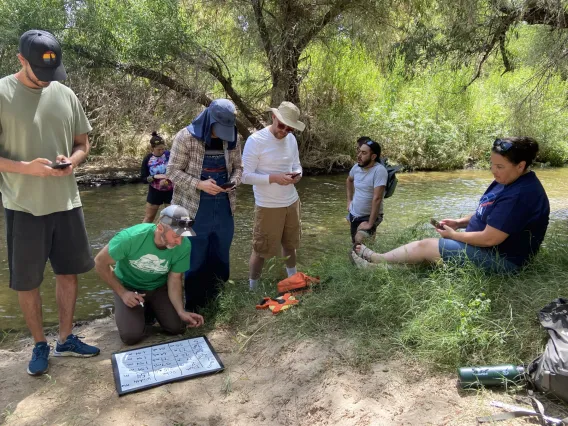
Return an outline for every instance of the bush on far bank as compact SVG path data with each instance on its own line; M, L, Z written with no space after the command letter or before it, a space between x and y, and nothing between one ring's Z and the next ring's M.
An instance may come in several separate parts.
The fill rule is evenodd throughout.
M538 161L553 166L562 166L568 162L568 111L565 107L568 96L568 82L559 75L549 75L544 83L536 77L541 70L529 61L519 60L516 69L504 74L498 63L488 60L480 77L469 86L474 68L470 66L455 67L445 62L435 61L423 66L415 66L410 73L404 56L393 56L386 65L360 44L340 38L323 44L313 43L307 50L310 67L300 87L302 118L307 124L309 131L297 134L302 162L305 167L326 170L349 167L355 158L357 137L369 136L381 143L385 157L412 170L451 170L473 165L486 166L493 140L497 137L516 135L532 136L537 139L541 147ZM191 122L202 107L156 84L139 79L129 80L118 78L98 81L96 76L87 73L85 79L75 79L72 85L87 106L94 105L91 112L94 128L95 154L111 157L145 155L151 131L159 130L170 144L176 132ZM226 96L221 87L214 84L204 89L213 98ZM266 108L265 100L257 100L253 107L261 111ZM246 85L240 88L245 92L250 89ZM262 118L269 120L267 112Z
M521 65L513 71L504 74L502 69L488 61L481 77L465 89L472 77L472 67L454 68L443 62L435 62L408 75L404 57L400 56L392 60L390 68L382 68L363 47L338 41L324 46L315 46L310 49L311 73L304 83L304 109L309 118L314 137L308 148L332 159L336 156L355 155L355 140L362 135L370 136L382 144L385 156L411 170L445 170L458 169L474 164L486 164L493 140L497 137L520 135L536 137L541 147L538 161L553 166L561 166L568 162L568 111L565 106L568 89L568 83L558 75L549 76L545 84L537 85L538 66Z

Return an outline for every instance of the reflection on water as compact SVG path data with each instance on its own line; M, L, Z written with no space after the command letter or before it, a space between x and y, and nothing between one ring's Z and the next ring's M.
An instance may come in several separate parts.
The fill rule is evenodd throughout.
M478 199L491 181L491 174L487 171L468 171L450 172L425 172L399 175L399 182L395 195L385 201L385 219L379 228L379 232L389 232L431 216L438 218L456 217L471 213L476 207ZM346 175L306 177L297 185L302 201L302 218L303 230L302 247L298 253L298 262L300 269L318 259L325 250L325 243L331 236L347 247L349 240L349 229L344 217L346 212L345 187ZM143 185L126 185L117 187L104 187L81 190L88 233L95 254L121 229L140 222L143 217L147 187ZM238 188L238 208L235 220L235 235L231 252L231 278L236 279L247 278L254 204L251 186L244 185ZM112 291L98 279L95 271L80 276L79 282L80 290L75 319L83 320L109 314L112 307ZM24 324L18 305L16 293L8 288L9 278L5 239L3 232L0 238L0 329L22 328ZM551 220L568 219L568 168L537 171L551 202ZM46 270L42 290L45 324L57 323L57 311L55 301L55 280L49 264Z

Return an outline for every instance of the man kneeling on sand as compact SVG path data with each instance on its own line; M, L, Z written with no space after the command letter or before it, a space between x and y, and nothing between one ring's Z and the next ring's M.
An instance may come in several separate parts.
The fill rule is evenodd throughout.
M95 259L96 269L103 280L115 291L115 318L120 337L124 343L131 345L141 341L145 334L145 309L151 309L164 331L173 334L183 333L185 322L189 328L203 325L203 316L185 311L182 296L183 275L189 267L191 244L189 240L181 237L196 235L191 228L193 222L185 208L172 204L161 212L158 224L146 223L136 225L121 231L99 252Z

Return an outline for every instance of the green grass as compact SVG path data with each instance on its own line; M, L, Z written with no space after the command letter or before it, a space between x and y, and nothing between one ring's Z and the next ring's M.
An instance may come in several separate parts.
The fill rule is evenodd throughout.
M248 283L240 282L228 284L219 301L217 324L229 324L250 335L261 327L260 333L277 333L285 338L308 337L326 340L333 336L351 341L354 349L348 361L356 365L364 365L387 356L402 354L443 370L470 364L527 363L542 351L547 336L537 321L537 312L551 300L568 294L568 249L567 238L550 231L541 251L531 266L517 276L491 276L469 264L463 267L447 264L436 267L396 267L389 269L357 270L349 262L347 257L348 243L336 241L326 256L308 269L306 273L320 276L324 282L316 292L301 297L301 304L280 315L268 324L265 319L271 313L255 310L254 306L264 293L275 295L276 280L263 280L264 287L253 295L246 290ZM432 235L430 230L417 225L391 235L379 234L375 248L384 251L406 242Z

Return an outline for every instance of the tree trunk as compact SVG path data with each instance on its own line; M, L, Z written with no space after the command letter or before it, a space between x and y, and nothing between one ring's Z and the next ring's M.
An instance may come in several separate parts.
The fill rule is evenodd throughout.
M299 88L300 80L298 76L299 53L287 49L283 54L279 62L280 66L276 67L272 75L273 86L271 92L271 107L278 107L282 101L288 101L293 103L297 106L300 107Z

